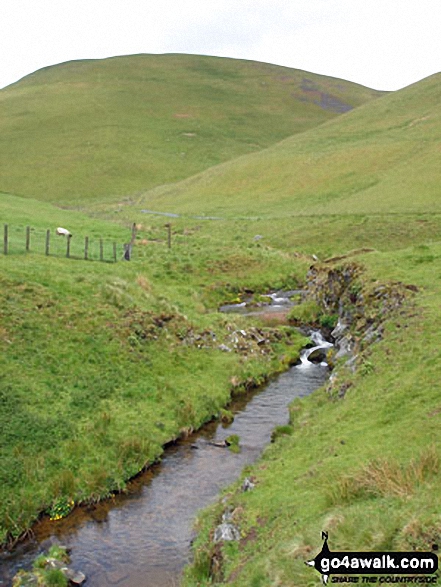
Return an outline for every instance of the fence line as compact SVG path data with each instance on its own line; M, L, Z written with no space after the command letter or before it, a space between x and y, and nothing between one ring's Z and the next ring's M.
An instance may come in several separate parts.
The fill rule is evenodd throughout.
M92 239L88 236L83 237L75 236L59 236L49 230L35 229L29 226L13 227L8 224L4 224L3 241L3 254L7 255L33 252L43 254L47 256L53 256L104 262L116 262L124 257L126 245L119 244L114 241L108 241L102 238ZM132 228L132 243L135 233Z

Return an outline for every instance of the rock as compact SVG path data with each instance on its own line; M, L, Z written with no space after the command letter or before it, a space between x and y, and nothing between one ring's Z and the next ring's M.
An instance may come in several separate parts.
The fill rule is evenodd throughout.
M240 533L238 529L233 524L225 522L216 527L214 534L214 541L215 543L223 541L240 541Z
M367 329L363 338L363 342L370 344L377 341L381 340L382 336L382 334L381 329L376 327L373 325Z
M218 349L224 352L232 352L232 349L226 345L224 344L220 344L219 346L218 344Z
M222 523L223 523L227 524L232 522L233 520L233 516L232 511L228 509L227 512L226 510L222 516Z
M255 483L254 483L247 477L246 477L243 482L241 488L243 492L249 491L255 488Z
M336 381L338 377L338 373L337 371L333 371L330 376L329 379L329 384L331 385Z
M225 448L229 445L225 441L209 441L208 444L219 448Z
M306 357L309 361L318 363L326 360L327 353L327 349L321 348L317 348L311 351Z
M338 391L338 397L339 399L343 399L345 396L347 391L352 385L352 383L348 382L346 382L341 385Z
M340 340L338 344L338 349L335 355L335 360L338 360L340 358L350 355L352 355L353 345L351 338L348 334Z
M63 562L53 558L46 558L45 570L56 569L62 572L65 577L74 585L81 585L86 580L86 576L81 571L76 571L68 567ZM42 570L30 571L32 572L21 571L14 577L13 584L14 587L30 587L42 585Z
M256 241L258 241L262 239L264 237L261 235L255 235L253 240Z
M80 585L86 580L86 576L82 572L78 571L74 571L74 570L69 568L64 571L63 572L66 577L74 584L76 585Z
M67 570L67 566L64 562L54 558L46 558L45 567L47 569L57 569L63 571L63 573Z
M339 319L335 328L332 330L331 335L334 339L335 340L337 340L342 337L342 336L347 329L348 327L344 322Z
M345 362L343 366L348 369L353 373L355 373L357 366L358 355L354 355L347 361Z

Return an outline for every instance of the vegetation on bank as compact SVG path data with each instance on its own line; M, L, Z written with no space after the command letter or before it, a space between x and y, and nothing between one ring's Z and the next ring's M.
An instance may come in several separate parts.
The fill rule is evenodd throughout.
M133 221L140 225L132 262L110 265L25 254L0 257L0 540L18 536L42 510L55 517L68 511L72 502L99 498L124 487L126 479L160 455L162 444L214 416L229 417L222 410L231 394L290 364L304 340L289 327L280 328L277 316L264 323L217 313L219 304L239 299L247 292L301 287L313 262L331 267L354 262L364 270L353 296L378 296L375 311L381 311L381 286L399 283L412 294L384 322L380 340L362 350L354 372L336 360L333 385L293 404L290 427L276 430L263 460L244 472L253 479L254 489L241 494L238 484L225 492L242 540L213 548L212 533L227 504L219 502L201 517L194 564L186 572L185 584L192 587L220 583L257 586L318 584L319 577L303 563L320 550L320 531L328 529L333 550L425 550L441 541L439 436L441 409L439 394L440 365L441 211L439 207L439 76L434 76L262 151L213 168L184 182L155 189L135 198L127 175L121 185L106 171L94 181L62 171L39 175L28 169L21 177L24 194L55 201L59 192L64 205L81 205L82 211L62 210L36 200L0 195L0 217L11 224L64 225L77 237L90 234L127 241ZM5 101L64 88L54 83L60 73L84 72L87 64L69 64L66 69L49 68L0 94ZM317 300L293 311L291 322L316 321L329 328L335 323L335 310L323 313ZM234 332L263 328L268 342L260 352L249 336L243 349L234 348ZM140 213L143 207L186 214L172 220L172 248L167 249L165 219ZM127 151L124 139L104 156L110 166ZM164 153L170 167L161 183L175 181L176 158ZM211 98L215 84L230 86L216 67L207 93ZM223 147L230 158L238 154L228 142ZM190 217L219 214L221 221ZM81 182L88 187L82 193L70 189ZM98 84L94 89L111 97L111 91ZM193 129L179 125L179 133L193 133ZM111 205L115 193L128 195ZM207 157L199 169L214 163ZM181 137L170 145L180 149ZM38 157L27 161L39 167ZM48 125L47 145L53 136ZM111 68L123 62L109 61Z
M268 447L260 462L246 469L243 474L253 480L256 488L248 492L241 491L242 479L224 492L223 499L200 516L192 566L187 569L183 584L187 586L225 584L238 586L303 585L319 584L320 575L304 564L321 550L321 531L328 531L331 550L339 551L430 551L441 539L440 498L441 455L438 442L440 410L439 383L439 307L441 276L433 273L435 259L441 258L441 244L423 246L419 246L392 253L374 253L361 258L366 271L358 285L360 297L382 283L378 279L414 285L403 304L395 309L385 321L382 340L366 346L358 356L356 370L342 366L347 358L336 362L334 381L309 397L294 401L290 409L290 434L274 434L275 442ZM213 543L213 530L227 509L242 536L238 542L219 544Z
M272 285L296 288L301 271L292 266L291 257L252 245L246 251L229 243L228 247L184 236L170 251L164 241L135 246L134 261L105 264L32 254L0 256L0 448L0 540L17 538L43 510L54 519L69 512L73 503L97 500L124 488L127 480L161 455L163 444L217 416L233 394L264 381L268 374L284 369L296 357L304 339L292 329L277 332L270 326L264 327L265 345L258 346L251 335L236 349L236 331L249 330L252 325L241 317L218 314L218 305L238 295L244 284L263 293ZM32 221L39 227L64 219L77 240L83 233L102 234L108 223L28 200L25 212L21 200L6 196L0 200L0 207L14 223ZM126 238L131 229L109 225L107 233Z

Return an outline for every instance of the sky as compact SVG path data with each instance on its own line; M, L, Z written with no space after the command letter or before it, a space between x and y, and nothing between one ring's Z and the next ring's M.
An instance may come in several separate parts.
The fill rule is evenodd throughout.
M76 59L92 59L140 53L184 53L219 56L267 62L340 78L381 90L395 90L407 86L441 70L441 0L1 0L0 23L0 89L43 67Z

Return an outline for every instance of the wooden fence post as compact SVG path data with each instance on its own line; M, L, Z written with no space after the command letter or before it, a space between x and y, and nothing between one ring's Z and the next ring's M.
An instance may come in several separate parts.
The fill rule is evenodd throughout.
M30 226L27 226L26 229L26 252L29 252L30 248Z
M100 261L103 261L104 260L103 249L103 239L100 239Z
M49 255L50 247L50 229L47 229L46 235L45 248L45 253L47 257Z
M168 232L167 237L168 248L171 249L171 225L172 224L168 223L164 226L166 227Z
M88 260L89 241L89 237L87 236L86 235L85 240L84 255L84 259L87 260Z
M5 224L4 227L4 254L7 255L8 253L8 224Z
M68 258L70 258L70 250L71 236L69 235L67 235L66 239L67 239L66 256Z

